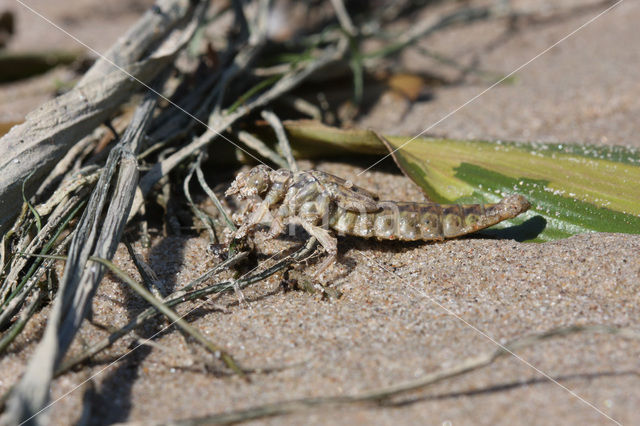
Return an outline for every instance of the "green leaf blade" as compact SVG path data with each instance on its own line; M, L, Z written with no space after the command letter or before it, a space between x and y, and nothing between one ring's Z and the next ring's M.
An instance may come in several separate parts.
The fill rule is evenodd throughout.
M510 192L524 194L532 204L531 210L517 218L506 222L502 225L520 226L538 215L547 223L533 241L548 241L590 231L613 232L636 234L640 232L640 155L635 151L618 147L579 147L564 145L534 144L434 139L417 139L404 146L401 138L388 138L390 150L400 148L393 154L398 164L434 201L460 203L495 202Z

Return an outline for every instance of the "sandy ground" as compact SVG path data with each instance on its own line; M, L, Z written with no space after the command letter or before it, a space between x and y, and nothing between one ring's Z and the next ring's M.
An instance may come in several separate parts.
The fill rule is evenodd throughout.
M162 348L143 346L106 369L108 362L127 352L139 338L151 335L166 323L159 322L118 343L92 367L60 377L53 385L53 399L62 398L51 408L52 424L71 424L80 418L83 395L87 395L90 424L179 419L298 397L345 394L408 381L496 349L495 343L570 324L605 324L637 327L640 310L640 235L585 234L546 244L523 244L508 240L464 239L435 244L378 243L350 238L340 239L340 260L328 273L328 282L343 293L341 298L329 300L299 291L282 291L280 274L244 292L242 304L235 295L181 307L181 314L195 308L188 320L248 367L277 369L269 373L253 375L250 384L236 377L207 372L202 363L203 352L172 329L154 339ZM603 335L584 334L549 341L500 360L489 367L402 397L391 407L361 406L323 408L266 421L270 423L405 424L600 424L640 422L640 342ZM638 33L634 26L640 19L640 3L627 1L519 72L514 83L498 86L433 128L428 133L465 138L535 140L640 146L638 137L640 104ZM424 42L425 47L467 60L477 58L479 67L507 74L596 15L599 10L593 10L526 27L502 43L500 27L480 23L464 30L448 30ZM399 115L396 100L384 96L360 125L398 134L416 134L484 90L489 83L472 76L458 85L435 90L433 100L416 103ZM179 288L214 264L205 238L157 238L149 251L136 246L169 288ZM418 200L423 196L408 179L383 167L359 177L357 173L369 164L332 163L305 164L346 177L386 198ZM121 284L109 277L104 280L94 303L94 324L122 326L144 305ZM0 392L16 380L42 331L48 310L44 310L29 325L27 331L0 361ZM437 70L452 78L457 74L414 53L403 57L406 67L415 71ZM292 240L259 245L259 265L271 264L270 256L296 243ZM71 351L106 335L98 326L86 324ZM135 270L122 246L114 260L135 277ZM516 3L534 8L539 2L521 1ZM566 6L577 2L548 2Z

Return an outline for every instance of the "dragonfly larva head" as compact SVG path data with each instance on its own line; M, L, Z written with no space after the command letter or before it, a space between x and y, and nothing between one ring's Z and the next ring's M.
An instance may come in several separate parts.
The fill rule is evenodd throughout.
M259 165L248 171L239 173L238 175L229 188L225 193L226 196L238 194L243 198L247 198L255 196L263 196L271 186L271 181L270 177L271 169L267 166L263 165Z

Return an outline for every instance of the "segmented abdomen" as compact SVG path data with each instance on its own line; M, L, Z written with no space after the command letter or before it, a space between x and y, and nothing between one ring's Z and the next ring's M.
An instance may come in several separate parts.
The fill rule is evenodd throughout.
M343 234L384 240L425 241L451 238L471 233L516 216L529 208L529 203L525 198L519 195L512 195L495 204L443 205L432 203L419 203L382 201L378 203L380 208L378 212L372 213L348 211L340 208L336 209L331 216L329 224L331 228Z

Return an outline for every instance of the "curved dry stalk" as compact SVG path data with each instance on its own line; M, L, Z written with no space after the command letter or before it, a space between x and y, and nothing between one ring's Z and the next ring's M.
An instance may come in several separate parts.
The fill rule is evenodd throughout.
M278 141L278 145L288 164L288 168L293 171L298 171L298 167L292 152L291 147L284 128L283 124L276 114L269 110L263 110L261 113L262 117L268 122L273 129L276 135Z
M183 193L184 193L188 203L194 213L202 223L205 228L206 228L209 235L209 241L213 244L216 240L216 236L214 230L212 226L210 217L197 206L192 199L189 187L191 180L196 169L196 160L190 164L188 172L183 182Z
M248 147L255 151L264 158L270 161L276 165L281 168L287 168L288 164L286 160L268 146L261 140L247 131L241 130L238 134L238 139L242 142Z
M139 314L134 319L124 326L110 334L107 338L97 342L91 346L81 354L63 362L59 368L55 371L55 376L62 374L72 368L88 360L93 356L105 349L109 347L122 337L148 320L156 316L160 313L153 305ZM169 308L176 306L187 301L194 300L203 296L199 291L197 296L192 296L192 292L188 292L191 288L199 285L204 282L216 273L231 266L247 257L248 252L242 252L215 266L200 277L196 279L180 290L175 292L162 301Z
M211 189L208 185L204 177L201 167L202 160L204 157L201 153L196 161L196 174L199 182L202 188L212 201L218 210L221 215L222 215L227 226L231 231L236 231L237 229L234 223L231 219L230 214L226 210L216 195Z
M126 238L123 242L128 252L130 257L139 273L143 281L147 286L155 298L163 298L166 291L163 281L159 279L154 270L145 262L143 260L134 249L130 242Z
M344 4L343 0L331 0L331 4L335 10L338 20L343 30L352 37L356 36L358 32L351 19Z

